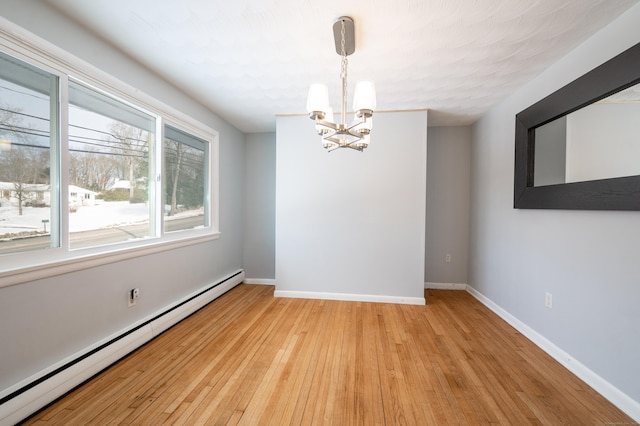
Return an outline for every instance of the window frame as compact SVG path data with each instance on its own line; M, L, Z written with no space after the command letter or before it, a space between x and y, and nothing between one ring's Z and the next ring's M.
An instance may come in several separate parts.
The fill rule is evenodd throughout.
M55 176L59 202L56 213L60 231L58 247L0 255L2 260L0 271L0 288L120 261L218 239L220 235L219 220L219 133L200 122L56 47L6 20L0 20L0 50L7 54L41 69L58 77L58 92L59 124L56 143L57 165L51 164L51 181L53 186ZM71 249L69 238L69 216L61 206L68 205L69 199L69 138L68 123L69 94L68 89L70 80L80 83L156 117L155 126L154 154L150 160L153 164L156 187L153 192L155 207L151 219L156 237L120 242L107 245ZM205 194L208 204L208 226L164 233L163 195L164 189L162 168L164 129L165 124L180 129L208 142L208 158L206 183L209 189Z

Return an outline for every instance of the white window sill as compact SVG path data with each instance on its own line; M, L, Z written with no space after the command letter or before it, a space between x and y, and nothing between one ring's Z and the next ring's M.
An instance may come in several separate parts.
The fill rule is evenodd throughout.
M217 232L209 234L171 240L165 239L161 240L157 239L146 241L137 241L126 247L119 245L111 250L105 247L100 247L98 252L93 253L89 250L68 251L65 259L46 262L0 271L0 288L90 268L169 250L180 248L218 239L221 233Z

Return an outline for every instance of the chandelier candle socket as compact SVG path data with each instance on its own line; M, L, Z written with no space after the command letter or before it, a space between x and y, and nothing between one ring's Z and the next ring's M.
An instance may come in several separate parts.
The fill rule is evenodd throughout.
M329 152L339 148L348 148L363 151L369 144L372 125L372 116L376 106L375 83L368 81L361 81L356 84L353 103L353 109L355 113L355 120L348 126L346 122L347 90L347 56L355 52L355 33L353 19L349 17L340 17L335 22L333 27L337 53L341 56L341 87L342 91L341 108L341 123L334 123L333 111L329 104L328 87L323 84L310 84L307 102L307 110L311 119L315 121L315 127L317 132L321 137L324 146Z

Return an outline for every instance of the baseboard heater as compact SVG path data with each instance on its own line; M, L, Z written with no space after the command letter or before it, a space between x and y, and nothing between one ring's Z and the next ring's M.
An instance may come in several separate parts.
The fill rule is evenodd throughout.
M8 394L0 398L0 426L16 424L31 415L113 364L134 350L156 337L169 328L208 304L244 280L244 270L239 270L196 292L127 329L109 337L84 353L74 355L45 373L39 373L16 385L16 389L10 390Z

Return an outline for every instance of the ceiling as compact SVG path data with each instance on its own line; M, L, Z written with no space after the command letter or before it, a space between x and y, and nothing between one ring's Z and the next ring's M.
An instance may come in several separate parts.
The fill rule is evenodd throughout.
M239 0L46 0L55 8L147 67L246 133L275 131L275 115L280 114L304 114L309 83L323 82L329 85L331 105L338 111L340 83L339 76L340 58L335 52L332 23L340 16L352 16L356 27L356 52L349 57L349 86L352 91L356 80L365 79L375 80L379 110L429 109L429 126L470 125L490 108L639 1L636 0Z

